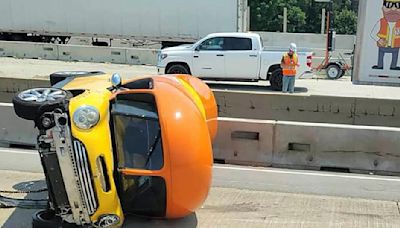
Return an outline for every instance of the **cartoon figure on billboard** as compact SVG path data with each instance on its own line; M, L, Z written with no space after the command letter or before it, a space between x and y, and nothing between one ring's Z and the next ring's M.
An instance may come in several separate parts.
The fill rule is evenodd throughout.
M371 37L376 41L378 48L378 60L377 65L373 66L372 69L376 69L383 70L384 66L384 56L387 54L391 54L392 56L390 68L392 70L400 70L400 67L397 65L400 45L400 0L383 0L383 7L382 5L383 16L376 24L373 29L371 33Z

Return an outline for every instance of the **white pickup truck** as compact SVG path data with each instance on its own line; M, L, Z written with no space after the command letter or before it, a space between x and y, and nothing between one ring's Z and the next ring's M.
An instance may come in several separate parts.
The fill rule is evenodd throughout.
M203 79L210 80L247 81L269 80L272 88L276 90L281 90L282 84L282 71L280 65L283 53L288 49L274 50L264 50L261 37L255 33L213 33L191 45L184 45L162 49L158 56L158 63L157 65L159 74L191 74ZM297 77L311 72L312 58L312 52L302 52L298 52L300 66L297 71ZM290 42L288 40L288 47Z

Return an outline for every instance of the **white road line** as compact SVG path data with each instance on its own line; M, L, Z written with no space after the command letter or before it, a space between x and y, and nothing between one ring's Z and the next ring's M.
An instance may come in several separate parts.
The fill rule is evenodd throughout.
M245 171L265 173L287 174L296 175L316 176L321 177L331 177L364 180L389 181L394 182L400 182L400 178L392 177L394 178L382 177L378 177L374 176L374 177L365 176L354 174L353 175L326 173L320 172L322 173L316 172L298 171L282 170L280 169L262 168L238 167L232 166L214 165L214 169L226 170ZM28 150L8 148L0 148L0 152L5 153L13 153L37 155L37 151L33 150Z
M14 105L11 103L4 103L0 102L0 106L4 106L11 107Z
M38 154L38 152L34 150L21 149L5 148L0 148L0 152L5 153L11 153L28 154Z
M243 167L223 166L214 166L214 169L237 170L235 171L249 171L253 172L272 173L283 174L302 175L315 176L324 177L334 177L351 179L366 180L388 181L395 182L400 182L400 178L386 178L361 176L356 176L357 174L352 175L336 174L321 173L313 172L291 171L287 171L275 169L267 169L247 168Z

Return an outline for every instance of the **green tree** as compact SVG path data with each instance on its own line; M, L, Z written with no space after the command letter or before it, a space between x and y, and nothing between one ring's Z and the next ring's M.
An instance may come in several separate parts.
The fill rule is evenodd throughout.
M282 32L283 28L283 10L285 6L288 10L288 32L298 32L319 33L321 26L321 12L322 8L328 8L328 4L324 3L318 3L313 0L249 0L249 3L251 11L251 23L250 28L254 31L265 31ZM334 13L337 23L335 23L338 33L343 33L350 34L354 33L356 26L358 0L334 0ZM349 20L347 24L342 21Z
M339 12L335 18L335 25L334 27L338 34L355 34L357 29L357 16L355 12L346 8Z

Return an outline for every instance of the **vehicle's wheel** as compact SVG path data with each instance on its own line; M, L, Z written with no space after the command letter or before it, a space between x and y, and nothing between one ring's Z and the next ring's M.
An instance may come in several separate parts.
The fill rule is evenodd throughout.
M40 210L33 214L32 219L32 228L62 228L62 221L60 217L56 216L54 211L49 209L47 210Z
M272 89L276 91L281 91L282 89L282 80L283 76L282 71L281 69L277 69L273 71L271 76L269 80L271 85Z
M171 66L167 69L166 74L190 74L190 73L189 69L185 66L181 64L175 64Z
M346 71L347 70L342 69L341 72L340 76L338 77L341 78L345 75Z
M33 88L19 93L13 98L13 102L15 113L20 117L24 119L31 120L36 120L43 112L52 110L57 107L61 104L66 100L72 97L72 94L68 91L63 90L55 88Z
M333 80L334 79L338 79L342 73L342 72L341 68L337 65L335 64L331 64L333 65L329 65L326 70L326 74L328 78Z

